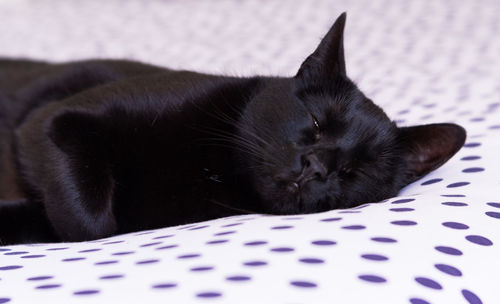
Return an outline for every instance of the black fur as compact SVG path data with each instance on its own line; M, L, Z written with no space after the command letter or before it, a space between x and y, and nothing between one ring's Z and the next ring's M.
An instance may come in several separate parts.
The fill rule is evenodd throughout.
M342 41L346 14L342 13L313 54L304 61L295 78L253 76L244 78L209 75L186 71L176 71L135 62L103 60L56 64L23 60L0 60L0 239L3 244L34 242L89 240L132 231L183 224L249 212L276 214L312 213L337 208L346 208L395 196L401 188L440 166L460 149L465 139L465 131L457 125L443 124L399 128L347 78Z

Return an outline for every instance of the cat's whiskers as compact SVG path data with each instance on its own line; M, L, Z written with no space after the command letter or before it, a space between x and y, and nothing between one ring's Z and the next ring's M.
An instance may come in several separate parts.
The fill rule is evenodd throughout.
M276 148L268 143L271 142L275 141L274 137L270 130L266 129L259 125L251 124L261 135L261 136L257 136L257 134L246 129L244 129L245 133L259 138L261 142L265 143L265 145L271 148L276 156L279 158L277 159L282 159L286 158L286 156L282 150ZM242 119L247 121L249 119L245 116L242 116ZM260 137L262 136L265 137L265 138Z
M269 160L278 163L279 159L269 152L261 147L255 145L254 143L243 137L228 131L222 130L215 128L204 128L203 131L217 137L209 139L212 141L221 141L238 145L242 150L244 152L253 152L253 155L263 160Z
M213 104L214 112L209 115L217 119L222 122L230 125L234 127L258 141L261 144L267 148L271 148L273 153L269 153L269 155L277 155L274 160L279 162L280 158L285 158L284 152L279 149L275 149L273 145L269 143L275 140L274 139L270 130L265 129L258 125L248 123L248 118L241 110L236 108L230 103L225 103L240 119L245 121L248 125L252 125L258 131L260 135L245 128L236 128L241 122L235 118L229 115L223 111L215 105ZM253 143L249 142L245 137L240 137L243 141L250 143L253 147ZM230 135L236 136L234 133Z
M260 164L261 164L260 168L265 168L265 166L272 167L277 166L274 164L266 161L261 154L256 154L253 152L238 146L227 144L225 144L209 143L209 145L213 146L226 147L224 148L234 149L239 151L243 153L245 153L255 157ZM217 140L223 142L227 142L229 141L225 141L215 138L211 139L213 140ZM248 167L246 168L250 168L252 167ZM256 167L258 166L253 166Z

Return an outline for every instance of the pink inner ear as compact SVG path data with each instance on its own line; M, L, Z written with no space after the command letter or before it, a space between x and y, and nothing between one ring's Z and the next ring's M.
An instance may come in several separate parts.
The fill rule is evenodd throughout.
M412 181L419 178L442 165L456 153L463 145L465 141L466 133L462 127L454 124L432 124L419 126L403 128L400 129L399 139L403 146L405 160L408 173Z

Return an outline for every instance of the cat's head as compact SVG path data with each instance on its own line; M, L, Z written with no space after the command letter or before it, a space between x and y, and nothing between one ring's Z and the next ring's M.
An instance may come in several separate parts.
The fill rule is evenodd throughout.
M287 214L317 212L331 209L352 207L362 203L378 201L396 195L401 188L440 166L458 151L465 141L465 129L453 124L438 124L398 128L379 107L366 97L346 75L343 44L343 33L346 17L345 13L339 17L313 53L304 61L295 77L270 79L263 90L248 104L239 124L239 134L244 140L249 157L244 157L243 166L247 168L250 182L261 199L265 212Z

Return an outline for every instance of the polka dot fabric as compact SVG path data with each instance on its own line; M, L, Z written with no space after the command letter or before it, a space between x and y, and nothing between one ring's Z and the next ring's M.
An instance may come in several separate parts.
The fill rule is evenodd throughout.
M364 92L379 104L400 126L438 122L455 122L467 128L468 136L465 147L442 167L402 190L399 196L380 202L370 202L352 209L297 216L244 215L188 225L134 233L91 242L0 247L0 303L295 303L370 303L374 301L389 303L497 303L500 267L500 169L497 155L500 148L500 38L500 5L498 1L451 0L434 2L383 0L328 1L279 0L259 1L92 1L70 2L34 1L4 1L0 3L0 19L4 28L0 33L0 55L37 58L56 61L100 57L129 58L166 66L235 75L266 74L293 75L301 62L313 49L334 20L343 10L348 12L345 41L348 72Z

